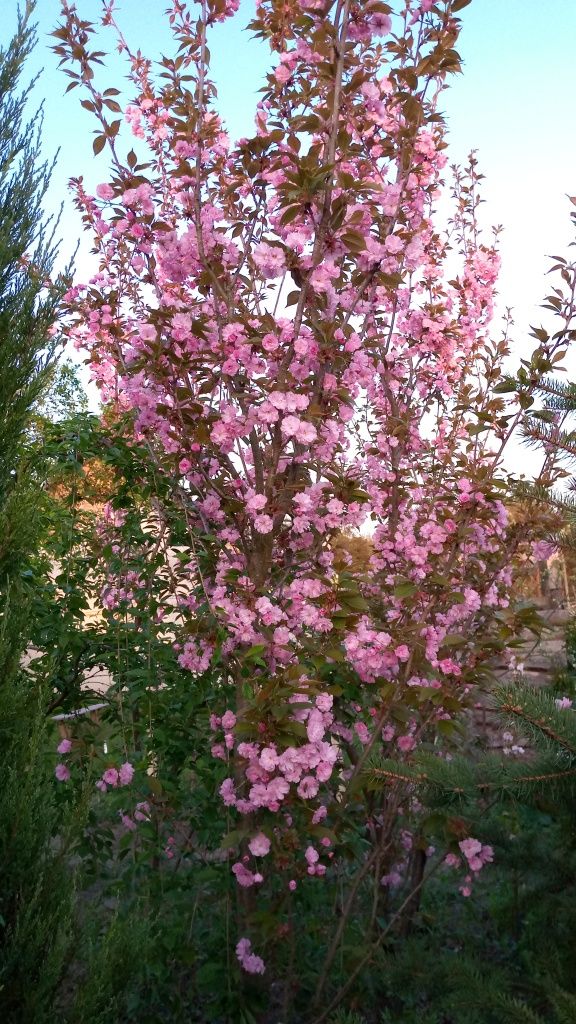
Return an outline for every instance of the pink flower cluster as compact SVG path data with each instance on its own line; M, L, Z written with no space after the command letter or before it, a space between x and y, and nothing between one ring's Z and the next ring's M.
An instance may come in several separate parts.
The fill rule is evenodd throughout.
M136 831L138 823L150 821L151 813L150 804L146 801L139 801L136 805L132 815L127 814L122 810L118 812L124 827L127 831Z
M494 857L493 848L488 845L483 845L479 840L469 837L459 842L459 847L468 864L470 871L477 875L485 864L492 862ZM463 884L460 888L461 894L466 897L470 896L472 891L472 875L468 874L465 878ZM453 854L449 854L446 859L446 863L452 866L456 866L460 860Z
M308 742L297 746L289 746L280 752L275 744L236 742L236 751L244 766L246 793L240 794L233 779L227 778L220 787L220 793L226 806L235 806L241 814L252 813L262 807L276 813L293 789L301 800L307 801L317 797L321 783L330 780L338 755L338 747L324 738L335 719L331 711L333 699L330 694L322 693L316 697L314 705L310 706L305 693L296 693L290 700L295 709L290 716L292 721L304 723ZM227 733L230 737L226 745L235 744L235 737Z
M124 762L119 769L112 767L105 770L102 776L96 783L96 787L102 792L106 792L108 787L113 788L127 786L133 781L134 771L133 765L129 762Z
M60 762L55 767L54 773L57 780L63 782L68 781L71 776L70 769L64 762ZM61 740L57 747L57 752L60 754L65 755L71 752L72 748L72 742L66 738Z
M254 974L263 974L265 971L265 965L263 959L252 952L252 948L251 941L246 938L241 938L237 944L236 949L236 955L242 967L247 973Z
M491 846L483 845L479 840L472 838L468 838L459 842L459 847L467 861L471 870L476 873L480 871L485 864L493 861L493 850Z

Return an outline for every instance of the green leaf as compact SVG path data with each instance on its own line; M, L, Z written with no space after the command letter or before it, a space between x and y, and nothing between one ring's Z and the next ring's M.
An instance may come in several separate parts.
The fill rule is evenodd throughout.
M351 596L343 595L341 602L343 608L350 608L355 611L367 611L369 608L369 604L360 594Z
M220 849L225 850L239 845L246 837L249 833L247 829L237 829L229 832L222 840L220 844Z
M253 645L244 652L242 656L243 660L249 660L257 658L266 650L267 645L262 643Z

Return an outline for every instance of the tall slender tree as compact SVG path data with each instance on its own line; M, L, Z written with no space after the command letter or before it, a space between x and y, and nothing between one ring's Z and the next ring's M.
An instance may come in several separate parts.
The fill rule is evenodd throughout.
M32 557L39 547L45 523L44 508L32 462L26 450L31 413L51 378L57 341L54 328L62 281L50 283L56 252L53 229L42 213L51 167L41 156L42 110L26 119L33 83L22 89L21 78L37 35L33 26L34 2L28 0L24 10L18 12L14 35L0 51L0 777L0 1018L10 1024L53 1020L51 1007L66 951L70 901L68 880L55 846L58 822L49 765L45 757L46 696L21 666L30 635L30 601L34 584Z

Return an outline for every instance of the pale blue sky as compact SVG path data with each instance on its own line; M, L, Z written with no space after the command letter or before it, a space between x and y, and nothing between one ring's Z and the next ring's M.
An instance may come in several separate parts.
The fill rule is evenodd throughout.
M464 74L455 78L443 102L450 129L450 161L462 162L469 150L476 147L486 177L484 217L488 224L503 223L501 305L515 307L517 341L526 337L528 324L540 319L538 308L549 282L545 280L546 253L565 253L573 235L569 215L571 208L565 194L576 194L576 129L574 107L576 92L576 0L474 0L462 13L463 28L458 47L464 62ZM58 19L59 0L38 0L39 43L33 65L44 68L38 92L46 97L45 139L47 150L61 149L50 198L55 206L64 198L64 253L72 250L79 233L78 219L65 196L67 177L83 173L89 186L106 179L106 157L92 158L92 118L79 107L79 89L64 96L65 80L50 49L48 35ZM253 0L242 0L239 15L215 29L211 45L214 75L218 84L223 115L233 136L250 133L257 93L269 63L267 47L242 30L253 12ZM129 39L151 57L170 47L164 18L165 0L118 0L121 18ZM0 0L0 35L6 39L15 14L16 0ZM105 74L104 84L121 86L122 66L116 54L111 55L113 71ZM100 0L76 0L80 13L97 21ZM81 256L79 270L85 266Z

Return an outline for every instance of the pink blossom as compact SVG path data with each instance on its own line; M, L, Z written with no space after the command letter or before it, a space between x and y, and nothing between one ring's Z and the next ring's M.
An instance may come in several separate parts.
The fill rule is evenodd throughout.
M493 859L493 850L491 846L484 845L478 840L470 837L464 840L460 841L459 846L466 859L471 870L476 873L479 872L486 863L490 863Z
M402 249L404 244L400 238L396 235L389 235L386 239L385 243L385 247L388 253L395 254L399 253Z
M252 948L250 940L246 938L241 938L236 947L236 955L242 967L247 973L256 974L263 974L265 971L265 965L263 959L252 952Z
M221 722L223 730L229 731L233 729L236 724L236 716L231 710L227 710L222 717Z
M251 512L258 511L262 510L265 506L267 501L266 495L258 493L253 495L247 500L246 505L247 510Z
M273 528L273 519L268 515L262 514L255 517L254 522L255 529L262 534L267 534L271 532Z
M98 185L96 189L96 193L98 197L104 200L111 200L114 196L114 191L112 187L107 183L103 183Z
M114 768L110 768L105 770L102 776L102 781L107 785L114 787L118 785L119 779L119 772Z
M309 714L306 725L307 735L310 742L315 743L323 739L325 732L325 727L323 715L317 708L313 708Z
M292 73L289 67L285 65L280 64L275 68L274 75L277 81L282 84L286 83L290 78Z
M251 839L248 845L251 852L254 856L265 856L269 853L271 845L270 840L263 833L259 833Z
M232 871L239 885L244 888L248 888L252 886L256 883L256 876L248 869L245 866L242 862L237 862L232 867Z
M382 36L386 35L390 32L392 25L391 18L387 15L379 13L374 13L369 20L369 27L374 35Z
M69 780L71 776L70 769L64 763L59 763L55 768L54 773L57 780L63 782Z
M123 786L127 785L131 783L134 775L134 769L131 763L127 762L122 764L119 770L118 775L119 784Z
M57 752L61 754L65 754L70 752L72 748L72 742L68 739L63 739L59 744L57 748Z
M301 427L301 420L295 416L291 415L286 417L282 420L281 427L282 433L289 437L296 436Z
M326 260L322 263L315 267L310 277L310 283L315 291L319 293L329 293L333 286L331 283L339 277L340 271L333 260Z
M459 842L459 847L467 859L475 856L480 852L482 845L479 841L473 838L467 838Z
M273 279L282 276L286 269L285 257L282 248L268 244L263 242L255 247L252 254L253 259L263 278L268 279Z
M555 551L555 545L547 541L535 541L532 546L532 554L535 560L542 560L547 561Z
M135 820L139 822L142 822L150 820L150 806L147 801L143 801L136 804L136 808L133 815Z
M392 869L389 873L381 877L380 882L381 885L386 887L395 888L399 886L402 882L402 874L396 869Z
M405 753L409 752L414 749L416 745L416 741L412 735L403 735L397 739L397 743L398 747L401 751Z
M315 703L318 710L322 712L329 712L333 705L333 695L326 693L322 693L317 696Z
M301 781L297 789L299 796L305 799L311 799L317 795L319 788L319 782L312 776L305 776Z
M449 867L457 867L461 864L460 859L456 854L452 853L448 853L444 859L444 863Z
M220 787L220 794L225 805L228 806L233 806L236 802L236 797L234 783L232 779L229 778L224 780Z
M354 729L356 733L362 744L368 744L370 741L370 734L368 729L364 722L356 722L354 725Z
M334 763L330 761L320 761L316 768L316 775L319 782L323 782L328 781L332 775Z
M274 748L270 747L264 747L260 754L260 764L263 769L268 772L272 772L275 768L278 762L278 757Z

